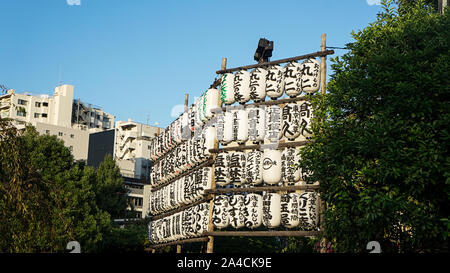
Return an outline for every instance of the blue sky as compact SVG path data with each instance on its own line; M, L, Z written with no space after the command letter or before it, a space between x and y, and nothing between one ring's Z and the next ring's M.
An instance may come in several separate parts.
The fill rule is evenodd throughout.
M75 86L75 97L98 106L115 115L117 120L132 119L139 122L154 124L156 122L165 127L172 121L171 110L176 104L183 104L185 92L190 94L190 103L210 86L216 76L215 71L219 69L222 57L228 57L228 67L254 64L253 55L260 37L274 41L273 60L305 54L320 50L320 33L327 33L327 45L341 47L352 41L351 30L359 30L376 20L376 14L382 10L375 0L308 0L260 1L244 0L239 1L189 0L34 0L0 0L0 83L19 92L30 92L36 94L52 94L59 81ZM337 56L343 54L345 50L335 50ZM328 60L328 75L331 73Z

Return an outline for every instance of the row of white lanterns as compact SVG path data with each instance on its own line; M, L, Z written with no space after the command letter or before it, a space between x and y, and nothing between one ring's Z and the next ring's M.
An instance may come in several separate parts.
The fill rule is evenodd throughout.
M183 205L190 204L201 199L206 189L211 189L212 175L212 167L203 167L196 170L155 191L150 194L150 214L155 215L163 213L177 208Z
M148 228L149 242L152 244L166 243L172 241L190 238L194 238L200 236L207 231L209 222L209 203L205 202L189 208L183 211L154 221L149 221Z
M230 105L236 102L243 104L251 100L257 102L264 101L266 96L272 99L279 99L284 93L290 97L296 97L303 93L311 94L319 90L320 84L320 63L312 57L300 63L295 61L289 63L284 67L277 65L270 66L269 69L257 68L250 72L245 70L241 70L235 73L227 73L222 75L221 82L221 99L224 104Z
M280 183L294 184L300 181L305 181L307 173L296 167L300 160L300 157L298 148L289 147L281 150L275 149L265 149L264 152L257 150L253 150L245 152L238 151L230 152L222 152L217 154L215 161L214 168L215 182L217 186L223 186L232 185L239 186L250 185L255 186L263 184L270 185L276 185Z
M274 228L281 227L291 228L300 227L304 230L311 230L317 228L319 220L319 200L317 192L303 192L301 193L288 193L284 194L274 193L264 193L263 195L252 193L246 194L222 195L216 196L214 200L213 221L214 226L219 229L230 227L237 229L245 227L253 229L262 225L268 228Z
M244 109L232 109L223 111L217 115L216 130L217 139L222 145L226 145L232 142L236 142L242 144L248 141L255 143L272 142L276 142L282 139L295 140L301 136L305 139L312 136L311 126L311 122L313 115L311 104L307 101L303 101L298 103L289 103L281 107L277 105L268 106L248 107Z

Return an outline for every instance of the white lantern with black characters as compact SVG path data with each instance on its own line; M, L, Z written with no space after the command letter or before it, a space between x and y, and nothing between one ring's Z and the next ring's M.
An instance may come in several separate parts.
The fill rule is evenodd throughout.
M320 86L320 62L313 58L310 58L301 63L302 67L301 86L302 91L310 94L318 91Z
M234 103L235 102L234 81L234 74L230 73L226 73L222 75L221 82L221 86L220 93L221 101L226 105L230 105Z
M281 225L281 198L280 194L274 193L265 193L263 196L263 225L267 227L268 228L275 228Z
M263 181L268 184L270 185L274 185L280 183L282 177L281 160L281 153L279 150L271 149L266 149L265 151L264 149L263 162Z
M250 98L255 102L259 102L264 101L266 94L266 79L268 72L268 71L262 68L257 68L251 72L250 79Z
M250 72L249 72L245 70L241 70L241 71L236 72L234 78L234 83L235 101L241 104L243 104L249 101L250 99Z

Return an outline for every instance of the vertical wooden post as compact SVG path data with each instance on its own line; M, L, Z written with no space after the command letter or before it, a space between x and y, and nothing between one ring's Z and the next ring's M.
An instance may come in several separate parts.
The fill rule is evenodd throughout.
M326 88L326 56L322 56L321 59L321 69L320 67L321 73L321 94L325 94ZM321 36L321 51L326 51L326 35L324 32Z
M185 100L184 105L185 107L184 108L186 112L188 110L188 106L189 94L186 93L185 96Z
M212 221L213 215L213 208L214 204L215 194L212 194L212 198L210 202L209 211L209 215L208 232L210 232L214 231L214 226ZM206 253L213 253L214 251L214 237L212 236L208 236L208 240L207 244ZM214 169L214 165L213 163L212 170L212 178L211 189L215 189L216 188L215 177ZM227 60L226 58L222 58L221 69L222 70L226 69ZM219 93L218 99L218 103L219 107L222 107L221 95ZM216 150L219 146L219 144L217 140L216 139L214 147ZM213 156L214 162L217 155L216 152ZM220 89L219 87L219 91L220 93Z
M176 249L176 253L181 253L182 246L181 245L177 245Z
M321 94L325 94L326 90L326 56L322 56L321 59ZM324 227L324 219L323 215L325 210L325 203L323 200L319 199L320 200L319 207L320 230L323 231ZM326 35L324 32L321 36L321 51L325 51L326 49ZM327 243L325 238L322 238L321 242L320 243L320 253L326 253L326 245Z

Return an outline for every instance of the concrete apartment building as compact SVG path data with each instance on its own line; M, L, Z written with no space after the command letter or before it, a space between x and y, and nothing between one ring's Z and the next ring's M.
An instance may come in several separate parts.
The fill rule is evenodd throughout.
M144 202L149 198L149 176L151 164L150 155L150 140L158 134L163 129L156 127L143 124L130 120L126 121L116 121L115 133L114 156L116 163L119 167L124 178L124 182L125 186L128 190L128 196L129 202L133 204L137 213L136 218L145 218L148 214L148 202Z
M80 101L74 101L73 97L74 93L74 86L65 84L56 87L53 96L45 95L32 95L28 93L19 94L12 89L5 94L0 96L0 118L11 118L18 128L23 128L27 124L33 125L40 134L45 134L54 135L63 140L65 144L73 153L75 160L87 160L88 156L89 137L89 133L110 129L114 121L114 116L104 112L99 108L91 108L88 116L89 122L77 116L83 114L81 107L74 110L74 106L80 106Z
M128 191L129 202L133 204L137 213L136 218L144 218L148 213L148 203L150 189L149 180L149 174L151 165L150 154L150 141L162 128L147 125L131 121L117 121L114 128L114 116L105 112L99 107L74 99L74 85L60 85L55 88L53 96L45 95L32 95L28 93L17 93L13 90L9 90L6 94L0 96L0 117L12 119L18 128L24 128L27 123L33 125L40 134L55 135L64 141L65 145L72 151L75 160L86 160L88 165L98 167L106 154L112 154L120 170L124 180L124 184Z

